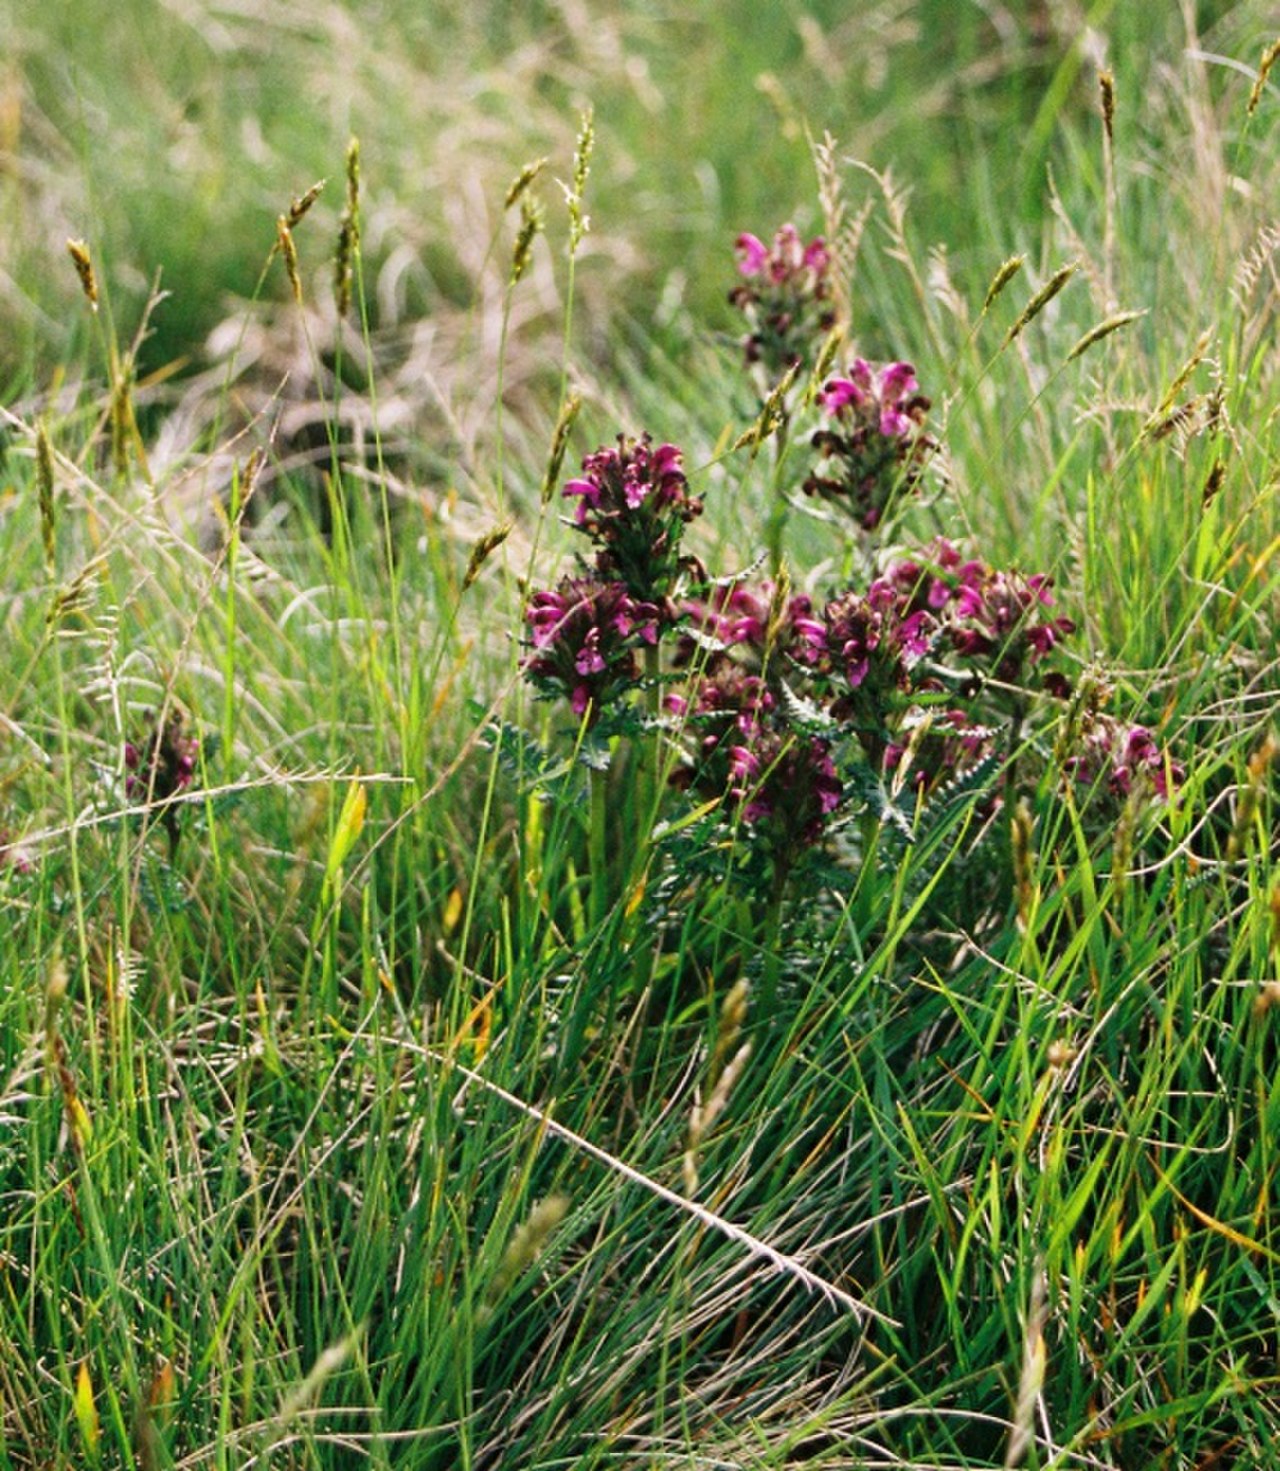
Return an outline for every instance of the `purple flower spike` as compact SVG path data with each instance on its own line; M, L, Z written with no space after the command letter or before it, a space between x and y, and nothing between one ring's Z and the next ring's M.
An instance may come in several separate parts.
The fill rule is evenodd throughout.
M770 247L753 234L741 233L735 242L739 273L746 279L730 293L729 301L743 313L749 329L742 345L748 367L759 365L769 388L790 366L812 359L822 336L835 324L831 277L834 261L824 239L816 237L805 245L794 225L787 223L778 230Z
M817 399L832 423L812 436L812 444L823 458L802 486L806 492L841 505L866 532L877 529L895 492L915 489L934 443L921 427L930 401L919 393L913 367L907 362L892 362L879 369L860 357L852 362L846 376L829 379Z
M554 589L534 593L526 611L533 651L524 664L525 673L536 686L548 693L567 696L575 715L597 721L608 699L633 685L641 675L636 653L637 642L654 643L657 637L659 610L655 605L632 598L624 583L568 576Z
M666 442L653 449L647 434L634 440L620 434L616 448L604 447L584 458L582 476L566 482L562 495L576 500L574 523L597 547L595 570L606 580L621 580L633 597L666 610L682 571L693 564L679 549L685 526L702 512L702 499L690 495L679 448Z

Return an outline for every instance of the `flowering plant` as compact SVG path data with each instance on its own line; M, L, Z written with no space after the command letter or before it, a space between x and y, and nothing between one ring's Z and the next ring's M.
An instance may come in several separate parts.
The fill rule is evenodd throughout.
M742 282L730 293L729 299L744 315L749 329L742 345L747 365L759 364L771 383L791 366L809 361L817 340L835 324L836 315L832 297L832 254L820 236L805 244L793 224L781 226L769 247L751 233L740 234L735 245Z
M813 434L811 444L821 457L818 465L802 484L804 492L842 507L865 532L877 529L895 492L911 490L919 483L925 462L937 445L922 428L931 401L921 393L911 364L897 360L877 369L864 359L856 358L845 377L830 378L817 398L830 423Z

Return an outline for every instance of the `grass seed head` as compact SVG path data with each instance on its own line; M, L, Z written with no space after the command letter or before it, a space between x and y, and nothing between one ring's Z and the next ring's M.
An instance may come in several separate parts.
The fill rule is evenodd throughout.
M1260 59L1258 74L1252 87L1247 106L1247 116L1252 117L1259 104L1271 70L1280 56L1280 36L1265 48Z
M1006 335L1004 346L1009 346L1063 289L1079 268L1078 260L1060 267L1026 305Z
M294 228L308 212L325 186L326 180L322 179L312 184L302 195L293 198L286 216L287 223L290 229Z
M277 218L277 244L285 263L286 271L295 301L299 306L302 302L302 288L297 251L290 225L286 216L282 214Z
M339 318L345 317L350 309L354 271L354 264L360 238L359 208L360 155L358 138L352 137L348 145L346 160L346 204L341 218L334 262L334 288L336 308Z
M552 1194L545 1197L534 1206L525 1222L519 1226L511 1236L485 1295L485 1307L491 1309L539 1256L550 1236L568 1212L570 1201L564 1194Z
M1206 509L1214 501L1221 491L1225 482L1227 466L1225 460L1217 458L1211 468L1202 488L1201 495L1201 508Z
M462 590L466 591L476 580L485 562L492 553L505 542L513 529L514 523L509 520L483 534L473 549L463 579Z
M592 110L588 109L583 115L575 150L572 180L567 196L570 223L569 244L570 255L574 256L590 226L589 217L582 211L594 142L594 123Z
M533 243L545 227L545 208L537 198L521 197L521 223L513 250L510 283L514 287L526 273L531 262Z
M1037 896L1034 874L1035 860L1033 845L1034 817L1026 797L1020 799L1015 807L1011 823L1011 841L1013 872L1019 927L1025 931Z
M998 269L989 286L985 297L982 311L984 315L1004 289L1022 269L1025 262L1025 255L1016 255L1005 260Z
M85 241L78 239L67 239L67 249L77 273L84 294L94 312L98 310L98 290L95 273L88 245Z
M519 202L546 165L547 160L544 156L523 165L507 190L503 202L504 211L511 208Z
M1072 362L1099 341L1146 315L1146 310L1128 310L1112 314L1089 330L1080 338L1067 355L1066 362Z
M566 399L560 410L555 427L547 465L542 482L540 500L543 506L547 505L554 494L561 472L571 430L581 407L581 397L574 393Z
M1098 77L1101 108L1104 127L1108 143L1112 142L1114 138L1115 92L1114 75L1108 70L1103 70Z
M55 478L53 450L46 426L42 421L37 427L36 435L37 489L42 541L46 568L52 574L55 564L55 515L54 502Z

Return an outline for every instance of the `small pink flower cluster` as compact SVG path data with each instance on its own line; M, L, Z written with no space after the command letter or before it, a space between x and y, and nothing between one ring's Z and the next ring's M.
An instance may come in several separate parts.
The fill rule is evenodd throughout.
M199 751L199 739L185 735L185 720L180 712L170 711L162 722L152 715L152 729L142 743L127 742L123 749L124 764L129 774L125 779L126 795L135 800L164 801L178 794L192 783L195 775Z
M772 381L794 364L808 360L820 335L828 331L835 321L831 282L832 257L821 236L804 245L794 225L787 223L778 230L770 247L749 232L737 236L738 270L745 280L730 293L729 301L745 315L749 330L742 344L747 364L760 364Z
M0 872L9 867L16 872L24 875L32 872L34 866L30 854L22 845L11 840L6 830L0 828Z
M709 602L686 605L687 622L675 663L696 673L691 698L670 697L669 706L703 734L687 782L734 794L743 774L756 769L746 758L767 733L817 741L808 747L810 814L803 828L810 842L838 801L839 783L826 734L805 735L790 717L796 701L783 698L784 685L825 722L854 736L873 771L884 774L896 769L910 746L914 784L927 787L974 765L992 750L1003 706L1014 709L1024 693L1002 683L1044 661L1073 626L1042 611L1051 601L1048 577L994 569L940 540L924 555L891 563L866 589L840 592L817 611L808 597L794 596L775 607L773 588L719 587ZM1043 687L1061 696L1070 690L1066 677L1056 670L1045 675ZM777 766L776 780L797 781L793 766ZM737 765L726 771L725 756L737 750ZM928 715L950 698L963 703ZM930 725L917 738L912 731L927 719Z
M1161 749L1148 729L1140 725L1128 725L1102 713L1094 712L1080 736L1080 752L1066 760L1066 769L1078 782L1091 786L1102 783L1112 797L1123 799L1140 792L1152 793L1165 801L1185 778L1184 768Z
M668 695L667 710L682 717L695 738L691 761L675 773L674 784L725 798L728 807L756 829L768 829L775 851L782 854L820 839L827 817L838 807L843 790L827 739L798 730L789 718L781 694L780 670L798 669L824 632L807 597L797 596L774 608L774 590L769 584L758 590L738 584L717 588L709 602L686 604L689 628L681 637L675 662L691 671L691 697Z
M622 580L633 597L665 607L683 570L702 571L680 552L684 527L702 513L702 499L690 494L679 448L666 442L653 449L647 434L633 440L620 434L616 448L604 447L584 457L582 477L569 480L563 490L564 497L576 499L575 526L590 537L596 549L594 570L601 578Z
M877 369L860 357L852 363L847 376L829 379L818 399L832 424L815 432L810 442L822 459L803 484L805 493L839 505L866 532L878 528L894 495L912 490L919 482L925 464L936 445L922 428L931 401L920 392L912 365L897 360Z
M524 669L531 682L548 693L567 695L574 714L594 725L611 696L634 685L641 675L636 653L640 644L657 644L660 613L654 604L633 599L624 582L605 582L592 577L567 576L553 589L534 593L526 612L534 651L525 661Z
M616 447L603 447L584 458L582 476L567 481L562 495L577 501L573 524L592 540L596 556L575 575L564 577L555 589L535 592L526 607L532 650L523 664L527 678L547 694L567 696L574 714L594 726L610 698L634 686L642 675L637 653L643 646L656 647L661 633L679 617L675 597L682 575L691 571L705 577L700 565L679 550L684 527L702 511L702 501L689 493L679 448L665 443L653 449L648 434L635 439L620 434Z

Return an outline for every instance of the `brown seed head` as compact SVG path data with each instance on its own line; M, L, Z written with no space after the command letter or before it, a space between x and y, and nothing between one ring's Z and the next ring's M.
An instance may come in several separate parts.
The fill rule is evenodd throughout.
M1260 61L1258 74L1251 91L1247 106L1247 116L1252 116L1258 106L1270 72L1280 55L1280 37L1264 48Z
M88 245L85 241L77 239L67 239L67 249L79 277L83 292L93 311L98 311L98 291L94 269Z

